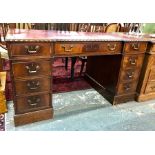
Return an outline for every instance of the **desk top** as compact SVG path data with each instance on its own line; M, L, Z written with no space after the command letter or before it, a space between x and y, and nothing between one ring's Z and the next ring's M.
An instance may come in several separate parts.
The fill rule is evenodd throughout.
M108 33L90 32L83 32L67 31L63 31L45 30L35 30L17 29L12 29L10 30L9 30L6 37L6 41L11 42L29 42L27 41L35 42L37 41L42 42L61 41L148 41L155 42L155 38L152 38L148 35L137 35L125 33L117 33L119 32L112 33Z

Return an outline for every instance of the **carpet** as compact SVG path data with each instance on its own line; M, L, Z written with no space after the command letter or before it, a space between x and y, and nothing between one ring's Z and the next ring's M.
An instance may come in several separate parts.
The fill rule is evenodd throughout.
M92 87L85 81L84 76L84 74L86 67L84 68L83 73L80 77L80 73L81 63L80 59L77 59L74 69L75 69L74 74L74 80L71 80L70 75L71 77L71 58L69 58L68 63L68 70L65 70L65 58L55 58L53 64L53 93L57 93L73 91L80 90L89 89Z
M0 114L0 131L4 131L5 129L5 119L4 114Z

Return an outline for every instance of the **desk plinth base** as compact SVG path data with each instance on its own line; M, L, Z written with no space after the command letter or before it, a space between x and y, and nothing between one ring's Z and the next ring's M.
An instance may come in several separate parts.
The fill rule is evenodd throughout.
M91 86L103 96L113 105L114 105L127 102L130 101L134 101L135 99L135 93L126 94L120 95L115 95L115 94L108 91L104 88L102 88L104 87L97 82L97 81L87 74L85 74L85 78Z
M136 94L136 101L138 102L142 102L155 99L155 93L151 93L149 94Z
M53 117L53 112L54 114L53 109L54 108L50 108L41 110L38 111L30 112L22 114L19 114L14 116L14 120L15 126L24 125L24 124L33 123L39 121L50 119L54 118Z

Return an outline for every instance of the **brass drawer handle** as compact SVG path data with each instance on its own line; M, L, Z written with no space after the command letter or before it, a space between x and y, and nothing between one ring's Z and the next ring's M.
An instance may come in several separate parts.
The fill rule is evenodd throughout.
M28 71L28 73L33 74L33 73L37 73L37 72L40 68L40 66L33 63L30 64L25 66L25 67Z
M31 97L29 97L27 101L27 103L31 106L37 106L40 102L41 101L40 97L35 97L37 96L33 97L35 96Z
M110 51L114 51L116 48L116 44L107 44L107 46Z
M134 72L127 72L127 74L128 78L132 78L134 74Z
M134 50L138 50L140 45L138 44L140 43L132 43L132 45L131 45Z
M36 45L38 46L25 46L26 52L30 54L34 54L38 52L40 48L40 46Z
M38 81L30 81L27 83L27 87L31 90L35 90L39 88L40 84L40 82Z
M126 91L130 90L131 89L129 85L125 85L124 88Z
M135 65L136 63L136 59L130 58L129 61L131 65Z
M72 45L69 46L67 50L67 47L64 45L60 46L65 49L63 50L66 52L71 52L74 46Z

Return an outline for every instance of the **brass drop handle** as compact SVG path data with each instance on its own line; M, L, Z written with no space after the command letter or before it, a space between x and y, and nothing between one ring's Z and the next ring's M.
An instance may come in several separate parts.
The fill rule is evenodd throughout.
M107 46L110 51L114 51L116 48L116 44L107 44Z
M27 103L31 106L35 106L39 104L41 100L40 97L29 97L27 101Z
M40 46L36 45L38 46L25 46L26 52L30 54L34 54L38 52L40 48Z
M132 45L131 45L134 50L138 50L139 48L139 43L132 43Z
M31 64L25 66L25 67L28 71L28 73L33 74L33 73L37 73L37 72L40 68L40 66L33 63Z
M124 87L126 91L130 90L130 86L129 85L125 85Z
M128 78L132 78L134 74L134 72L129 72L127 73L128 77Z
M136 63L136 59L131 59L133 58L129 59L131 65L135 65Z
M73 48L73 45L70 45L67 50L67 47L64 45L60 46L65 49L63 50L66 52L71 52Z
M30 81L27 83L27 87L31 90L35 90L39 88L40 84L40 82L38 81Z

